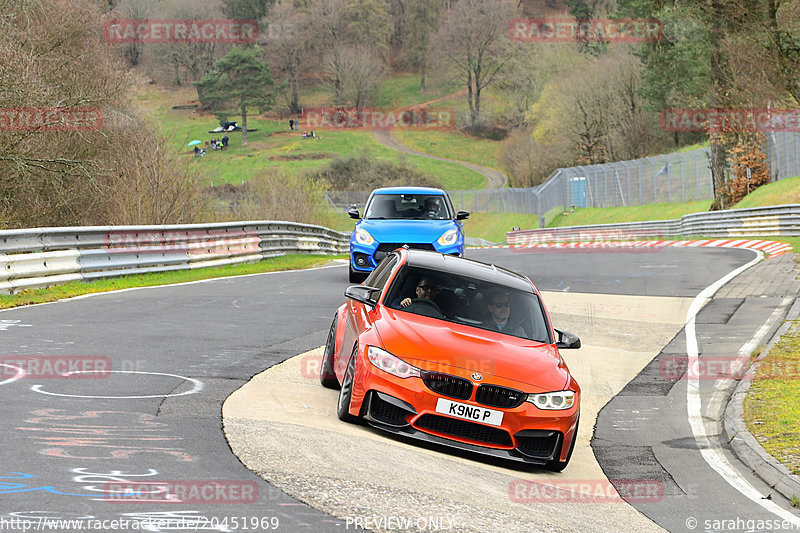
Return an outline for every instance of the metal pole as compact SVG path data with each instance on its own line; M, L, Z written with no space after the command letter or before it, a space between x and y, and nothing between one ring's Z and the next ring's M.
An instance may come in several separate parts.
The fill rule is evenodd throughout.
M660 157L665 161L666 174L667 188L668 194L667 199L668 203L671 203L671 185L670 164L668 160L667 160L665 156L661 155Z

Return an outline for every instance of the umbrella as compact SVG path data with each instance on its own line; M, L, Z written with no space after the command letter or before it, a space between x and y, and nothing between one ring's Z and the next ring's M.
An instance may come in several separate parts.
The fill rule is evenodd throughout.
M199 140L194 140L189 143L188 142L188 146L192 146L203 143Z

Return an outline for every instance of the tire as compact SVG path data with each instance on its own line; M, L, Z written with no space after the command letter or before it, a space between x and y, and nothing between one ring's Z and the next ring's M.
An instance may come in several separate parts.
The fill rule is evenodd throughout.
M357 421L357 417L353 416L349 412L350 403L352 398L352 389L354 378L356 358L358 345L355 346L344 374L339 392L339 397L337 403L337 415L340 420L347 422L353 423Z
M337 317L335 316L330 328L321 361L319 380L322 386L332 389L339 389L340 385L334 371L334 357Z
M564 470L568 464L571 458L577 438L578 433L578 429L580 418L576 424L576 427L570 447L566 458L563 462L556 460L548 462L545 466L546 469L555 472L560 472Z
M359 284L365 280L367 276L367 274L354 270L351 263L349 267L349 282L352 283L359 283Z

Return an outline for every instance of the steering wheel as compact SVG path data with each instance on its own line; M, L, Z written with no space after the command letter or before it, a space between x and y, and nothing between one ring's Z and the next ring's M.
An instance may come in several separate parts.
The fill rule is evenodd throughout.
M444 315L438 305L432 300L425 298L416 298L411 304L404 308L404 310L424 316L436 318L444 318Z

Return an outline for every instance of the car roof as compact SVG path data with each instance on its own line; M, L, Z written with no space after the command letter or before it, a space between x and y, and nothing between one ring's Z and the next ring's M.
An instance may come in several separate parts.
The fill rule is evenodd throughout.
M515 289L533 293L534 289L530 280L524 276L502 267L470 259L428 251L412 249L407 249L407 265L418 268L424 268L440 272L477 278L481 280L507 286Z
M437 188L427 187L403 186L405 187L388 187L376 189L372 193L373 195L392 194L434 194L443 195L446 193L441 189Z

